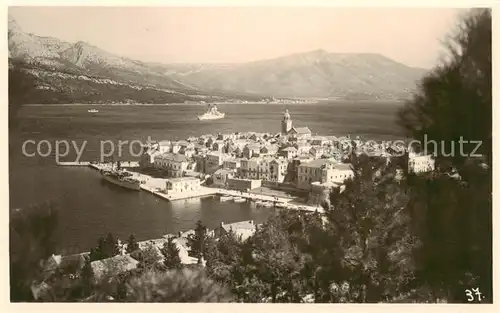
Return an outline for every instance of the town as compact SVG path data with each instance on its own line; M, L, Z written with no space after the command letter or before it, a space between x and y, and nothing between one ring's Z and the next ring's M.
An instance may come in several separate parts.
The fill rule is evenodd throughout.
M176 142L161 141L145 145L143 154L138 162L121 162L120 169L141 181L141 188L169 201L198 197L220 195L220 201L243 199L253 200L258 205L322 213L321 203L334 187L342 192L345 181L353 177L354 173L349 158L351 151L357 154L363 153L382 158L389 162L394 155L406 152L406 147L384 143L375 144L371 141L365 142L358 138L313 135L308 126L294 126L290 112L286 110L280 123L281 132L274 135L266 133L241 133L206 135ZM162 263L164 259L162 251L169 240L176 246L182 265L204 265L206 260L191 256L188 239L196 233L194 229L176 234L166 234L161 238L142 241L136 243L140 251L147 250L154 254L157 262ZM138 267L140 257L131 252L130 243L122 243L119 239L113 243L119 252L102 259L91 261L90 266L95 279L104 279L106 273L115 276ZM259 225L252 220L226 224L222 220L219 227L208 231L208 235L216 239L231 231L242 240L252 236ZM82 269L89 251L69 256L53 255L48 261L46 269L50 274L52 269L72 265ZM431 155L424 155L408 151L408 170L417 173L434 171L434 160ZM93 168L102 170L116 165L93 163L88 164ZM34 287L33 294L43 294L43 285ZM300 195L295 197L289 194Z
M140 173L147 173L156 177L137 175L145 184L143 189L152 190L166 194L166 199L180 199L210 194L222 189L277 197L279 199L290 193L300 194L305 202L310 205L320 205L321 196L333 188L342 188L344 181L352 177L353 173L349 160L350 151L384 158L389 162L394 155L405 151L406 147L386 143L365 142L358 138L313 135L308 126L294 126L290 112L286 110L281 121L281 132L277 134L261 133L237 133L210 135L203 135L199 137L192 137L179 141L161 141L147 145L138 165ZM408 169L413 172L425 172L434 170L434 161L431 155L422 155L409 151Z

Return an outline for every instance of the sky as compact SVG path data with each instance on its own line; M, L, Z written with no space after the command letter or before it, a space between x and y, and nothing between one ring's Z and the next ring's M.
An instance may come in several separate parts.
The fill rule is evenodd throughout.
M15 19L23 31L42 36L50 36L71 42L84 41L112 53L142 61L168 63L225 63L244 62L278 57L290 54L320 49L335 53L380 53L392 59L410 66L429 68L435 64L443 53L442 40L453 28L461 10L448 8L344 8L325 7L321 8L225 7L185 7L9 7L9 15Z

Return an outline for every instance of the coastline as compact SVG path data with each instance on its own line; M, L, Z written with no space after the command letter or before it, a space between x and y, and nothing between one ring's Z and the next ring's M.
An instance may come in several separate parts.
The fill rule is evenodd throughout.
M130 104L122 103L118 104L100 103L88 103L84 104L80 103L60 104L27 104L21 105L27 107L78 107L95 106L102 107L115 106L122 107L126 106L133 107L142 107L140 106L151 107L186 106L206 107L209 104L222 105L226 104L231 105L250 105L254 104L267 105L291 105L295 106L306 105L318 105L329 104L333 105L342 104L370 103L379 104L386 104L403 105L407 100L317 100L317 101L306 103L294 103L268 102L225 102L203 103L177 103L155 104L142 104L138 103Z

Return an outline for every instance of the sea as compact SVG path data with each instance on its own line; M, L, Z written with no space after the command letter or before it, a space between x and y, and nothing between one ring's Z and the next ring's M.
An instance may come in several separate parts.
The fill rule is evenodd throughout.
M396 113L402 103L362 102L323 102L315 104L219 104L218 110L227 114L223 120L197 121L196 116L205 112L206 107L193 105L130 105L126 106L108 105L54 105L24 106L17 113L17 126L9 128L9 182L10 210L50 202L60 209L59 232L59 253L66 254L88 251L96 244L98 239L110 233L124 241L132 234L139 240L158 238L166 234L190 230L199 219L209 228L217 227L221 222L228 223L246 220L253 220L258 223L265 221L274 209L250 207L247 203L220 202L215 198L192 199L168 202L148 193L129 191L102 181L98 172L86 167L64 167L56 165L56 144L59 148L59 155L65 154L65 141L69 144L68 155L59 161L76 161L75 145L79 151L85 143L80 161L99 160L102 148L108 155L113 145L115 149L112 159L117 160L138 160L132 156L139 148L136 141L146 142L149 138L153 140L177 140L209 133L242 132L252 131L276 133L280 131L280 125L285 109L289 110L294 126L308 126L313 134L357 137L379 141L402 139L403 133L396 123ZM99 109L99 113L88 113L91 108ZM38 143L41 151L35 151Z

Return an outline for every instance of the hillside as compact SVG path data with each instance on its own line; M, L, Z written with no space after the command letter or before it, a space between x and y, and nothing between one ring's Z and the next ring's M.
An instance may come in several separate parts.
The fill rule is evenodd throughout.
M301 97L317 97L340 98L358 97L379 98L398 98L407 96L416 87L416 83L426 71L422 69L412 68L377 54L343 54L329 53L323 50L319 50L272 59L234 65L230 65L188 72L184 71L171 76L202 89L229 90L278 96Z
M29 103L94 103L125 102L158 103L194 101L229 101L233 99L255 101L270 97L293 98L323 98L347 100L397 100L407 98L416 86L416 81L424 74L424 70L409 67L378 54L337 54L319 50L295 54L278 58L238 64L170 64L148 63L117 56L82 41L71 43L50 37L43 37L24 32L14 19L9 16L8 35L9 57L11 65L24 69L24 73L35 77L36 88Z
M68 43L52 37L43 37L24 32L14 19L9 16L8 35L9 57L9 67L20 71L18 75L26 75L26 80L33 81L33 86L23 98L26 103L175 103L187 101L227 101L231 99L239 99L251 101L259 101L264 97L236 92L205 92L168 76L169 67L161 64L150 64L117 56L84 42Z

